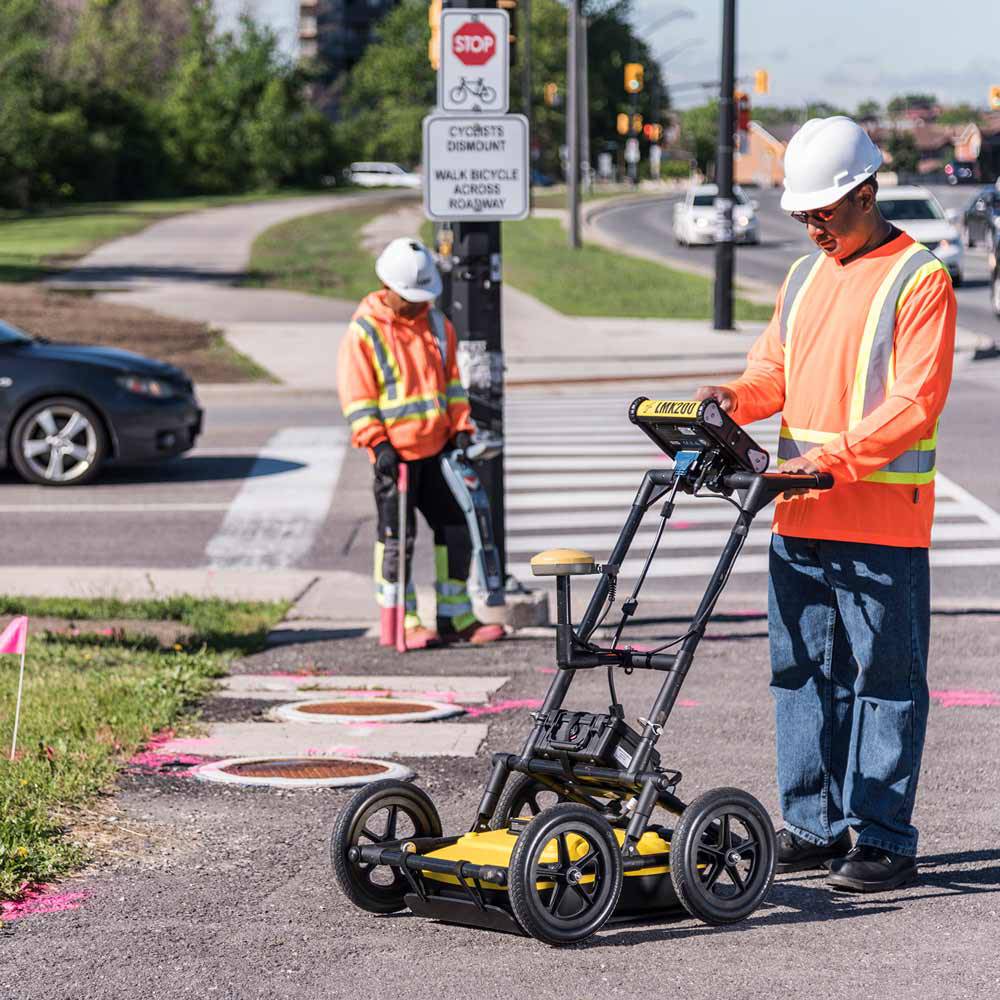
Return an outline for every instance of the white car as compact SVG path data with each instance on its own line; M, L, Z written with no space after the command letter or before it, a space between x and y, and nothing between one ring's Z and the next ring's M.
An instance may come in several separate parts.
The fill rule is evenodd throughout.
M715 200L718 190L716 184L702 184L690 188L683 201L675 203L673 213L673 235L680 245L709 244L714 243L715 223ZM734 186L734 203L733 216L734 238L736 242L756 244L760 242L759 221L756 212L756 203L747 197L739 186Z
M347 178L351 183L367 187L380 187L385 186L394 187L417 188L421 187L422 180L420 175L406 170L398 164L389 162L356 162L351 164L346 172Z
M877 195L878 206L884 218L919 242L925 245L947 268L955 286L959 286L963 278L964 248L959 230L948 218L939 202L928 189L918 186L887 186L879 188Z

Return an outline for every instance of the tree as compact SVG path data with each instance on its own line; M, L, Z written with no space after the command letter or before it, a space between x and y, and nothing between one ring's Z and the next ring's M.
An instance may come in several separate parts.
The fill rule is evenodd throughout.
M898 173L916 173L919 160L919 153L914 136L909 132L893 132L889 137L886 144L887 150L892 158L892 169Z
M968 103L962 103L944 110L937 116L937 122L941 124L954 124L979 123L982 118L982 112Z
M878 119L881 113L881 106L877 101L869 99L859 103L854 116L857 121L874 120Z
M681 118L681 141L683 146L692 152L700 170L707 176L713 173L719 130L719 104L716 99L706 104L683 112Z

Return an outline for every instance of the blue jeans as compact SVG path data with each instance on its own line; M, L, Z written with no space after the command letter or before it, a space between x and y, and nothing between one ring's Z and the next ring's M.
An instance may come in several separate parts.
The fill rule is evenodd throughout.
M785 827L802 839L822 846L830 843L851 827L859 843L914 857L918 833L911 821L925 735L929 699L926 675L930 621L928 551L923 549L774 536L770 549L769 628L777 735L777 775Z

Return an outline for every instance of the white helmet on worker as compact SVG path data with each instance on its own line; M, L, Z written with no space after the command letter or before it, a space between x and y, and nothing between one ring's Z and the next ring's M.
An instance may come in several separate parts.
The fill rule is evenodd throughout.
M442 282L432 254L420 241L408 238L397 238L388 244L377 259L375 268L378 278L393 291L409 302L426 302L434 300L441 292Z
M811 211L833 204L874 174L882 164L882 155L865 130L844 115L825 118L815 118L806 122L790 140L784 158L784 191L779 205L787 212Z

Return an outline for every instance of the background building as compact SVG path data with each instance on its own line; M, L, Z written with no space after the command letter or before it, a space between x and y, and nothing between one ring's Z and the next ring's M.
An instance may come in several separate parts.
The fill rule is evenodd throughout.
M345 76L361 57L372 38L372 31L377 22L395 6L398 0L298 0L298 33L300 58L311 58L317 61L320 76L314 90L315 101L330 117L336 117Z

